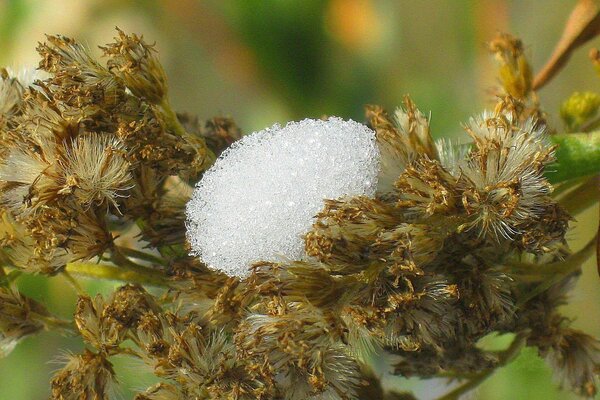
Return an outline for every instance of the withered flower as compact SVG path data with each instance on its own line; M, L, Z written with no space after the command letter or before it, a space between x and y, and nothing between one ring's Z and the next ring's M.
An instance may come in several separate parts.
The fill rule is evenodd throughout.
M18 342L25 337L43 330L46 326L44 322L45 318L50 316L46 308L41 304L23 295L14 286L4 287L0 286L0 359L12 351Z
M55 374L51 381L52 398L58 400L107 400L111 398L116 383L115 378L115 374L112 364L101 354L94 353L86 349L82 354L70 355L65 356L65 366Z
M125 149L118 139L113 136L96 134L79 135L70 145L66 146L65 157L61 167L65 185L60 193L73 193L78 202L85 207L95 204L109 203L118 209L117 198L126 196L127 190L131 188L132 180L129 163L126 159Z
M467 212L473 219L467 226L477 228L482 235L491 235L497 238L510 238L521 232L521 226L530 221L539 219L552 201L549 195L553 190L543 174L544 167L553 161L554 148L547 144L543 127L538 127L535 120L529 120L522 124L512 113L491 115L485 113L482 117L472 119L466 127L467 131L474 140L475 148L461 168L464 187L462 202Z
M516 38L509 34L503 33L499 33L488 45L490 51L495 57L500 66L500 78L504 88L510 96L521 99L527 96L531 90L533 78L531 68L527 59L524 54L524 46L520 39Z
M108 63L108 67L110 71L123 80L128 89L135 95L146 100L152 104L161 104L165 99L167 92L167 80L165 72L162 66L158 60L157 53L153 45L147 44L142 37L134 34L128 35L121 30L117 28L119 36L115 38L115 42L102 47L105 55L109 57Z
M98 62L87 48L64 36L48 36L38 47L41 69L50 74L33 82L1 69L0 75L0 355L6 354L24 336L52 328L75 333L87 347L81 354L69 355L51 382L52 399L110 399L116 379L111 357L129 355L144 363L160 381L135 397L139 400L212 399L338 400L412 398L410 394L386 392L368 364L373 356L392 356L394 373L402 376L472 378L454 391L462 393L511 360L522 346L536 347L554 369L562 384L587 397L595 395L600 361L598 341L574 329L558 311L591 245L572 255L565 238L571 217L554 196L546 173L555 156L531 81L531 72L520 40L501 34L489 47L499 60L502 89L494 109L470 120L465 127L473 142L465 145L432 140L429 118L407 97L394 114L374 105L366 109L369 126L335 117L277 126L243 138L232 119L219 117L204 122L175 112L169 105L166 75L154 48L137 35L119 31L115 42L102 48L108 62ZM72 322L53 317L43 306L19 293L12 282L22 273L63 275L80 294ZM599 106L595 96L583 93L567 101L562 110L570 129L588 129ZM77 275L130 282L107 296L85 294ZM506 351L496 352L480 347L480 340L494 332L515 334L515 340Z

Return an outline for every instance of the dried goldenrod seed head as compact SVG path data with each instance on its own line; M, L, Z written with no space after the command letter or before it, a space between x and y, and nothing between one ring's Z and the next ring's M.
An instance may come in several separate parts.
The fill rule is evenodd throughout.
M34 82L43 80L48 78L49 74L44 71L32 66L23 66L14 68L9 67L5 68L9 78L16 79L24 89L25 88L36 86Z
M521 40L509 34L503 33L499 33L488 45L490 51L495 57L499 65L499 77L505 92L518 99L526 97L531 90L533 78L531 68L524 54L524 48Z
M441 166L453 175L457 177L460 172L460 165L465 160L470 149L470 145L460 143L457 141L443 138L436 140L435 144Z
M372 130L361 124L336 118L325 121L308 119L281 127L277 125L245 137L232 145L203 177L187 206L188 226L188 237L194 255L198 256L211 268L225 272L229 275L243 277L249 274L250 264L262 260L275 260L282 256L297 259L304 256L304 243L302 237L311 227L314 217L323 207L325 199L334 199L343 196L374 195L379 169L379 153Z
M115 389L116 380L114 371L112 365L105 355L85 349L83 353L75 355L69 354L64 357L64 366L53 378L51 382L52 397L58 399L72 400L85 399L107 399L112 397Z
M497 114L485 113L480 117L472 118L466 129L474 140L475 147L461 167L463 188L462 202L468 214L472 216L471 227L477 226L481 233L485 235L490 234L496 237L512 238L521 231L521 225L538 220L552 201L549 197L552 187L543 175L544 167L554 159L554 148L547 142L544 126L539 126L532 118L522 123L509 114Z
M125 158L126 151L120 141L113 136L98 134L89 134L77 137L66 150L65 160L62 164L62 172L64 176L64 187L61 193L72 193L85 206L95 203L100 204L105 201L117 207L117 198L125 196L125 192L132 186L132 179L129 162Z
M167 81L166 74L162 66L158 60L157 53L153 45L147 44L142 37L134 34L128 35L117 28L119 36L115 38L115 42L102 47L106 55L110 58L108 62L108 66L111 72L123 80L132 93L137 96L145 99L149 102L155 104L161 103L164 99L167 92Z
M0 68L0 129L5 121L17 111L21 102L22 102L24 93L27 88L34 85L37 80L44 79L47 75L42 71L32 68L26 67L18 68L14 70L9 67L5 68Z
M600 365L600 341L593 337L580 331L569 328L558 330L560 331L556 338L556 342L545 356L546 362L552 367L555 376L563 388L569 388L578 394L587 398L593 398L597 393L597 386L600 380L598 373Z
M438 159L437 151L430 134L429 120L422 112L418 110L410 98L406 96L403 103L403 107L398 107L392 119L385 110L378 106L367 106L366 114L370 124L376 132L377 143L381 153L381 167L378 179L378 191L384 193L393 191L393 184L409 163L421 157L425 156L431 159Z
M39 140L12 148L6 152L4 159L0 161L0 182L6 186L0 197L3 205L16 212L30 213L46 203L56 198L60 189L60 174L57 167L58 151L56 143L44 138L39 138Z
M44 328L43 319L49 315L45 307L39 303L21 294L14 285L8 286L0 286L0 358L4 357L12 351L16 345L22 338L40 331Z

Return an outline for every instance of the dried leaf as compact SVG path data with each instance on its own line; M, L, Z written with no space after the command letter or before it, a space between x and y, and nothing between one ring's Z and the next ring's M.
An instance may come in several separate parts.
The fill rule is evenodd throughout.
M549 60L539 73L535 77L532 89L536 90L540 88L550 81L554 76L566 63L574 50L600 33L600 0L580 0L574 8L567 21L562 35Z

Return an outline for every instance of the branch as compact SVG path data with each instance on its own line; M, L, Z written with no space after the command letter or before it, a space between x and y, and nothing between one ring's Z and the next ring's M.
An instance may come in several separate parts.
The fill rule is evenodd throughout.
M76 262L67 264L65 270L69 273L75 275L101 279L113 280L143 284L162 287L169 287L169 282L168 278L158 271L149 270L144 272L131 270L126 270L113 265L92 263L88 262Z
M567 62L574 50L595 37L600 31L600 9L598 0L579 0L568 19L565 25L564 31L551 56L547 63L536 76L533 83L533 89L538 90L551 80L556 74Z
M599 192L598 190L599 186L599 182L597 177L592 177L576 188L566 194L558 200L559 204L572 216L575 216L584 211L593 205L598 202Z
M499 361L496 366L482 372L436 400L456 400L479 385L493 374L497 369L506 365L516 358L526 343L528 332L522 332L517 334L510 346L499 354Z

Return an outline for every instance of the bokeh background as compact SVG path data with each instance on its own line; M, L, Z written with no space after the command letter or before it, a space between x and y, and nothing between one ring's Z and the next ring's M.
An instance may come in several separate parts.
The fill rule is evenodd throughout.
M286 121L331 114L363 121L363 104L376 103L391 109L400 103L404 94L410 94L422 111L430 111L434 136L462 136L461 123L490 105L489 89L495 84L494 65L484 45L498 31L508 31L522 38L533 66L539 70L549 55L576 0L431 0L427 1L329 0L41 0L0 0L0 65L10 66L37 65L36 45L47 33L71 36L93 48L111 41L117 26L129 32L139 33L156 45L170 80L171 99L176 109L196 114L201 118L223 115L232 116L246 133ZM81 342L49 333L25 339L10 356L0 360L0 400L46 399L49 395L48 380L58 365L47 360L59 360L65 352L82 350ZM556 389L549 370L533 351L526 350L512 365L497 372L471 396L477 399L570 399L576 397ZM556 114L561 101L576 90L600 91L600 82L586 56L586 49L600 45L600 38L578 50L563 72L538 94L554 128L562 129ZM589 261L564 313L575 319L575 326L600 336L600 282L594 260ZM68 318L77 297L62 278L44 279L28 276L18 282L24 292L48 304L52 310ZM141 366L126 360L115 360L122 383L120 394L124 400L153 382L152 376ZM388 375L383 360L375 360L385 385L412 388L426 400L444 392L444 381L409 381ZM594 208L579 217L569 238L577 250L596 230L598 209ZM108 293L116 285L87 281L85 286L91 292ZM487 345L501 348L511 341L509 336L486 339Z

